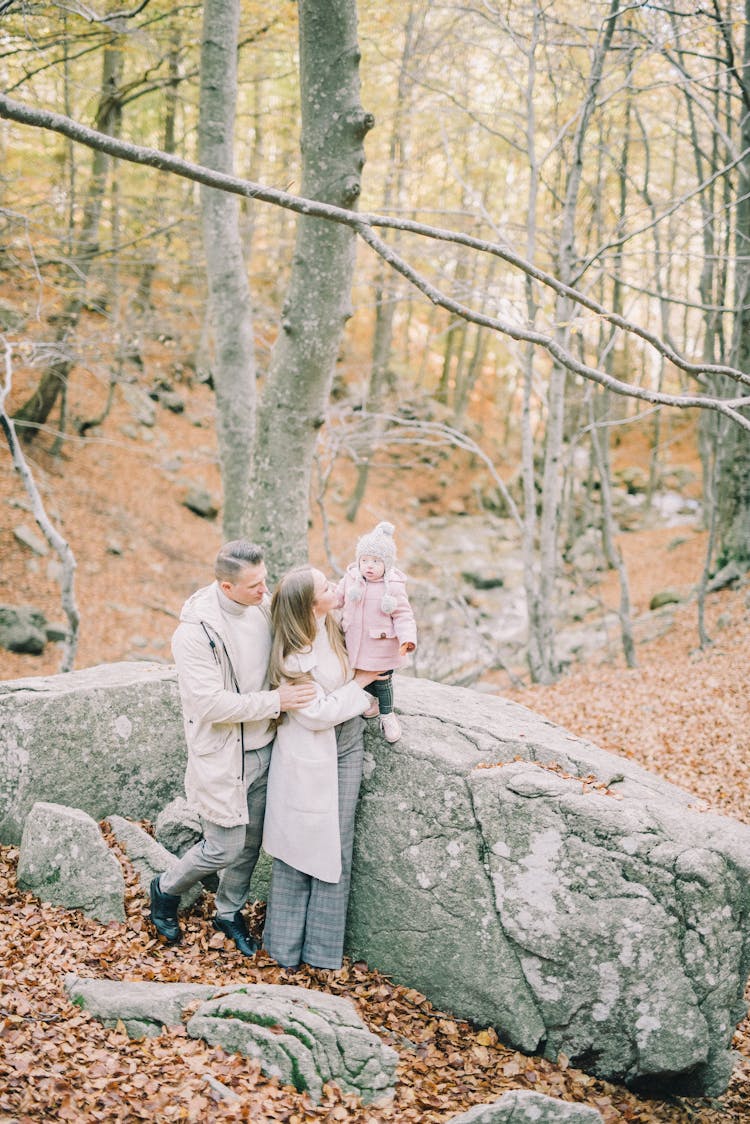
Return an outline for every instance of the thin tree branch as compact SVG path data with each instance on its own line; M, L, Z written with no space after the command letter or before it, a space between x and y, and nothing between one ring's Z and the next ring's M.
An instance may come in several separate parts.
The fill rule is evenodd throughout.
M373 227L402 230L432 239L460 245L497 256L524 273L624 331L638 336L685 373L695 376L703 374L723 375L750 387L750 374L724 364L691 363L656 335L606 308L585 294L532 264L505 246L458 232L374 213L360 213L296 195L212 170L155 149L135 145L89 128L53 111L33 109L0 94L0 117L35 127L48 129L111 156L147 166L242 196L279 206L305 216L321 218L353 227L372 248L435 303L472 322L491 328L515 339L530 342L546 350L571 371L606 386L617 394L682 408L709 408L729 417L750 431L750 420L737 412L750 401L745 398L720 399L702 396L667 395L646 390L610 377L604 372L578 360L550 336L524 329L508 321L476 312L444 295L411 267L374 233Z
M60 671L67 672L73 668L78 641L79 615L75 599L74 580L76 561L68 542L61 536L49 519L42 499L17 437L14 424L5 408L5 400L11 389L12 375L12 353L10 343L3 337L5 356L5 376L4 385L0 390L0 427L4 433L15 468L23 482L32 505L32 512L37 524L48 542L60 558L62 569L60 578L62 606L68 621L68 628Z

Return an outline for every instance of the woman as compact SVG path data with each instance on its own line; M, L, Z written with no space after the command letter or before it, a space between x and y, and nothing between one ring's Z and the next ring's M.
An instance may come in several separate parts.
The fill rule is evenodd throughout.
M267 951L282 966L294 968L302 961L317 968L340 969L350 883L355 811L362 773L364 724L361 716L372 700L363 688L378 677L379 672L361 671L353 678L340 627L330 614L338 600L335 590L321 572L306 565L289 572L280 580L271 604L273 642L269 672L272 685L312 681L318 689L313 703L285 715L278 727L269 770L263 846L274 859L263 943Z

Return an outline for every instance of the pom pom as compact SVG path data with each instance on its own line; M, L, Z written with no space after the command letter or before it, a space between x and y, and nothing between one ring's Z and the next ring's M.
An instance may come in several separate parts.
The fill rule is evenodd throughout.
M384 613L391 614L395 611L398 603L396 598L389 594L385 594L381 601L381 608Z
M378 523L375 529L375 533L381 533L393 536L395 531L395 527L391 522L383 521Z

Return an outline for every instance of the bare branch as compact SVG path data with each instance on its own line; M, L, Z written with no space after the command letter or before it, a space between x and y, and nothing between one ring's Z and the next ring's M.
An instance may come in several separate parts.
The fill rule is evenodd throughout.
M730 399L723 399L704 396L672 395L625 383L609 375L604 371L584 363L552 337L536 330L525 329L507 320L474 311L442 293L423 278L387 244L382 241L368 226L362 224L359 234L373 249L433 302L467 320L495 330L514 339L531 343L543 348L569 370L608 388L619 395L638 398L651 403L686 408L697 407L711 409L730 417L750 432L750 420L737 411L750 404L750 397ZM750 382L749 376L742 376L742 382Z
M424 237L463 246L497 256L520 271L620 329L641 338L675 366L689 375L723 375L750 387L750 374L725 364L691 363L655 334L608 309L579 290L534 265L504 245L406 219L371 213L358 213L211 170L162 151L132 144L84 126L69 118L47 110L32 109L0 93L0 117L28 125L48 129L111 156L150 167L252 199L276 205L303 215L352 226L370 247L434 302L467 320L545 349L570 371L607 387L617 394L680 408L706 408L720 412L750 431L750 420L737 411L749 401L743 398L723 399L697 395L669 395L643 389L610 377L606 373L577 359L550 336L470 309L440 292L381 240L372 228L397 229Z
M39 528L60 559L62 566L60 580L62 605L68 621L68 629L60 671L67 672L73 668L78 641L79 617L74 590L75 558L68 543L59 533L50 521L32 473L19 443L13 422L5 408L5 400L11 389L12 375L12 353L10 343L3 337L2 341L5 349L5 376L4 385L0 390L0 427L4 432L14 465L23 482L32 505L32 512Z

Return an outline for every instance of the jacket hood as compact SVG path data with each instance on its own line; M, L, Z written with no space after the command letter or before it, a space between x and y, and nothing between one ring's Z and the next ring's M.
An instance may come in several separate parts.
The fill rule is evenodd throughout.
M223 637L225 622L220 603L218 582L214 581L211 585L198 589L184 604L180 613L180 623L199 625L206 624L219 635ZM265 615L269 615L270 598L265 597L259 606L253 606L260 609Z
M221 614L218 597L218 583L214 582L209 585L198 590L190 596L181 609L180 616L181 623L200 624L205 622L218 631L221 631Z

